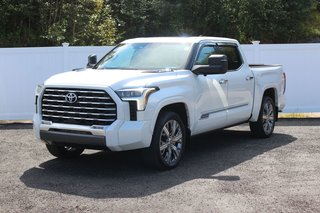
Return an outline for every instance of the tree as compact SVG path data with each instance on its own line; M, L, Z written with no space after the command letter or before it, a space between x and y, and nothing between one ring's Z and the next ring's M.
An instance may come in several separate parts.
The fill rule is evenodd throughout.
M0 3L0 46L4 47L11 46L29 46L25 44L34 44L38 39L37 35L39 32L38 25L39 15L39 3L34 0L2 0Z
M38 46L59 45L63 42L68 42L72 45L100 45L113 44L117 37L116 25L115 21L111 16L111 11L109 5L103 0L20 0L22 1L15 0L11 1L7 0L2 0L0 7L0 16L2 21L0 24L0 46Z
M294 42L305 38L309 31L304 27L306 22L310 19L310 12L313 6L313 0L296 0L292 1L278 0L245 0L240 6L239 11L238 22L237 24L239 28L240 40L244 42L248 42L251 40L260 40L266 43Z
M116 39L116 28L114 19L110 16L111 12L110 7L102 0L91 0L59 1L51 1L42 1L41 14L41 21L40 25L43 27L42 32L43 32L42 37L52 44L57 45L61 44L61 42L68 42L74 45L102 45L113 44Z
M252 40L259 40L264 43L282 43L316 40L320 37L319 16L317 9L320 5L319 0L295 0L289 1L281 0L159 0L37 0L0 0L0 46L38 46L59 45L63 42L68 42L72 45L98 45L111 44L127 38L147 36L173 36L190 35L197 36L201 35L230 37L235 38L244 43L248 43Z
M112 15L115 19L121 36L121 39L125 38L129 38L143 36L151 36L154 29L157 33L160 30L153 27L159 24L158 16L161 11L155 11L158 6L158 0L134 0L136 1L128 0L107 0L108 4L110 4L112 11Z

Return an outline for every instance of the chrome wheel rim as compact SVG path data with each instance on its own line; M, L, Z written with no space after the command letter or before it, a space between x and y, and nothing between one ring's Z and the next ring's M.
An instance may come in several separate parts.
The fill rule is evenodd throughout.
M270 100L267 100L264 105L263 112L263 117L262 122L263 120L263 127L264 131L268 136L273 131L275 120L274 112L274 108Z
M160 150L160 154L162 159L166 164L171 166L176 164L180 157L182 149L183 141L183 136L181 127L179 123L175 120L168 120L170 121L166 122L161 131L160 138L160 144L159 142Z

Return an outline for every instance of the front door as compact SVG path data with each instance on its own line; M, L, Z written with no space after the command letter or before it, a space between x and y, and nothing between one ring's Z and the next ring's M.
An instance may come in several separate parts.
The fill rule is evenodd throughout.
M196 109L194 134L208 131L226 126L227 118L227 110L228 106L227 93L227 74L214 74L212 75L206 75L208 76L200 75L196 76L196 87L199 87L200 94L198 94L195 106ZM199 50L198 54L196 58L195 65L208 65L208 57L212 54L218 54L217 46L214 44L207 44L202 45Z

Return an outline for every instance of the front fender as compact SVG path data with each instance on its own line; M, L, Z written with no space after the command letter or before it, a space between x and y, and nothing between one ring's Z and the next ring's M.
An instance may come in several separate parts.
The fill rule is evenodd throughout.
M191 95L187 96L186 94L181 93L185 92L184 88L175 88L174 91L171 87L170 89L161 89L157 92L153 94L149 97L148 103L146 108L145 111L138 112L138 120L146 120L150 121L150 125L148 131L153 132L158 116L161 110L165 107L169 105L174 104L181 103L185 105L187 111L186 113L188 118L189 128L191 128L193 124L192 119L193 111L195 110L190 106L194 106L191 101Z

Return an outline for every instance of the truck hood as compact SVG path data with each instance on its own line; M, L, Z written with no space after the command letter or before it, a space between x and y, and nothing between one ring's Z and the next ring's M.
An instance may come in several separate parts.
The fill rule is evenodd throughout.
M157 86L153 85L160 81L176 78L177 74L171 71L161 72L156 72L144 70L104 70L86 69L88 70L76 71L72 71L59 74L55 75L51 77L46 81L45 80L45 85L50 86L73 86L96 87L110 87L114 90L125 88L139 87L150 86Z

